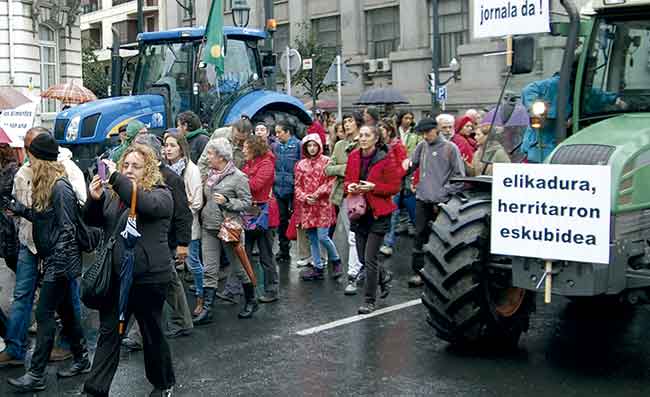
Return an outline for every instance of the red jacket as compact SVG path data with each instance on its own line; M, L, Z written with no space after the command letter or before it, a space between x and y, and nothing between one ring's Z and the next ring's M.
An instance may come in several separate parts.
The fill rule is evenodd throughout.
M253 203L269 203L269 227L273 228L278 227L280 222L279 217L279 209L276 201L272 194L272 190L275 179L275 155L270 151L264 155L246 162L242 171L249 177L249 185L251 192Z
M403 175L403 169L397 158L394 151L384 147L378 149L369 166L367 181L375 184L375 189L371 192L365 193L365 196L375 218L389 215L397 208L392 199L395 194L399 193L401 186L401 179ZM350 184L360 182L361 166L361 149L355 149L350 154L348 158L344 183L344 191L347 192Z
M322 145L317 134L309 134L302 140L303 159L298 162L295 169L295 202L294 207L297 214L297 225L303 229L320 228L328 227L336 222L336 217L334 207L329 201L329 197L334 183L335 177L330 177L325 174L325 168L329 162L329 158L322 155ZM319 154L313 157L305 156L307 150L306 145L310 141L316 142L320 148ZM315 204L310 204L306 201L308 195L316 196L316 200Z
M394 138L388 145L390 150L393 154L395 158L399 165L401 172L402 172L401 177L402 179L406 173L402 166L403 161L408 158L408 154L406 146L402 142L400 138Z

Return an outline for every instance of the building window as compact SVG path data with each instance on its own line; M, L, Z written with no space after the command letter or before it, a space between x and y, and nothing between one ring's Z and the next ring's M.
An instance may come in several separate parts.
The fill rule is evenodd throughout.
M195 8L194 4L194 0L182 0L183 6L182 8L181 6L183 18L183 26L194 26L196 21Z
M120 44L132 43L137 41L137 20L127 20L112 24L118 30L119 34Z
M122 4L127 3L135 0L113 0L112 3L113 6L116 6Z
M383 8L366 12L367 37L368 41L368 57L372 59L383 58L389 57L390 52L397 50L400 38L399 11L399 7L392 7L388 8Z
M312 34L314 34L319 46L323 52L335 56L338 48L341 46L341 38L340 17L338 16L321 18L312 20Z
M81 36L82 46L85 48L89 48L94 50L101 48L102 40L101 33L101 28L91 28L81 32Z
M40 55L41 77L41 85L40 83L41 93L58 82L58 40L56 31L44 25L40 25L39 30L39 43ZM57 111L57 104L55 100L43 98L41 103L42 113L53 113Z
M290 45L290 26L287 22L286 24L278 25L276 31L273 36L273 40L274 52L279 55L286 51L286 47Z
M445 66L449 64L454 57L457 57L457 50L459 46L470 42L469 16L469 0L439 0L439 10L440 52L440 65ZM432 22L432 8L429 2L429 21Z
M101 0L87 0L86 2L82 2L82 13L84 14L96 11L101 9Z

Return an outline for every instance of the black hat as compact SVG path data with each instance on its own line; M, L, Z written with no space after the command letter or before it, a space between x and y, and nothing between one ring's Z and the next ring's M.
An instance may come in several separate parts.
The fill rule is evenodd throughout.
M437 128L437 123L435 119L429 118L423 118L415 127L415 131L419 132L423 132L432 130Z
M59 152L59 145L51 134L43 133L36 136L32 141L28 148L28 152L38 159L48 161L57 161L58 156Z

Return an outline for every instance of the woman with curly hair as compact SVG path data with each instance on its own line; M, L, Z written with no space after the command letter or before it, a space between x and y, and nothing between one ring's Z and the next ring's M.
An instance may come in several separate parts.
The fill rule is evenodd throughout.
M156 154L148 147L136 144L126 149L117 166L111 161L105 160L108 169L106 182L95 176L90 185L90 197L84 209L86 221L90 224L103 228L107 239L124 229L134 187L137 195L136 212L138 217L137 228L142 237L136 242L133 281L129 295L127 311L135 316L143 336L145 369L147 378L154 387L152 396L170 396L175 379L169 346L162 330L161 320L163 305L172 276L172 262L167 240L174 204L171 192L164 185ZM124 240L118 236L112 254L112 276L109 296L104 307L100 309L100 322L99 337L91 372L84 386L84 392L92 396L108 396L111 383L119 364L121 336L118 331L119 316L118 309L120 285L119 278L122 257L125 250Z
M77 199L71 184L68 180L64 166L56 160L60 149L53 136L49 134L40 134L34 138L28 148L31 167L33 172L32 196L33 200L32 207L28 208L16 201L10 202L8 208L14 214L23 217L33 223L32 235L44 273L39 302L36 312L37 328L36 345L28 371L21 378L10 378L7 382L22 392L40 391L46 389L46 366L54 345L56 327L55 311L60 315L74 358L71 367L57 371L58 377L71 377L89 371L90 364L79 317L75 312L73 298L76 279L81 273L81 255L76 236L76 229L78 222Z

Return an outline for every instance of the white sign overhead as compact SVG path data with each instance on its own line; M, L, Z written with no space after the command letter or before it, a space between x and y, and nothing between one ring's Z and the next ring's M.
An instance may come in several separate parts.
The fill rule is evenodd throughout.
M528 34L550 32L550 15L549 0L474 0L473 25L473 33L475 38L501 37L503 36Z
M33 127L36 109L38 103L35 99L34 101L22 105L14 109L3 110L0 115L0 126L11 140L10 146L15 147L23 147L23 142L27 131Z
M538 258L548 260L565 260L609 264L611 181L610 166L527 164L494 164L492 192L491 235L491 253L496 254Z

